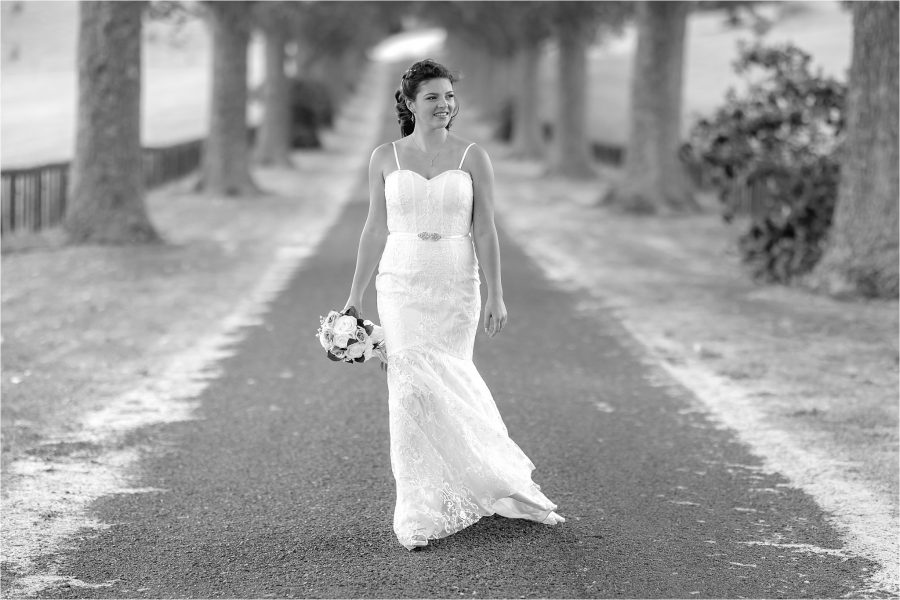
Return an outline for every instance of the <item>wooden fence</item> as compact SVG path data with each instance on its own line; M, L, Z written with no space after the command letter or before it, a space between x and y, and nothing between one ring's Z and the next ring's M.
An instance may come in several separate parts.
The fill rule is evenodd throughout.
M69 163L57 163L35 167L0 172L0 209L0 232L5 233L21 229L36 230L51 226L61 221L65 211L65 203L69 169Z
M3 170L0 174L0 233L25 230L36 231L59 224L65 215L70 164L66 162L50 164L22 169ZM146 187L149 189L179 178L198 168L202 153L203 140L195 140L170 146L143 149L143 169Z
M145 178L145 185L149 189L182 177L195 170L199 167L202 155L203 140L195 140L167 147L153 148L145 148L143 158L143 167Z
M59 224L65 215L68 181L69 163L57 163L29 168L0 171L0 233L25 230L35 231ZM184 176L199 167L202 154L203 140L195 140L166 147L144 148L143 168L147 189L152 188ZM766 189L760 184L750 186L736 185L734 191L735 214L756 216L768 209ZM618 166L623 161L624 149L618 146L594 143L591 149L595 159ZM701 173L685 164L699 188L708 187ZM248 133L252 144L256 127L250 127Z

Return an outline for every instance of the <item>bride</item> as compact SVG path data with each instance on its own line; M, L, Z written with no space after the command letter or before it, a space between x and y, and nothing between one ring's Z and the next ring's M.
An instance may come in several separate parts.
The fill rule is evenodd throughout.
M454 76L446 67L429 59L415 63L403 75L395 98L402 139L375 148L369 166L370 208L360 239L356 268L346 306L360 307L377 262L376 288L378 313L386 341L391 463L397 486L393 526L399 542L410 550L454 533L491 514L554 525L565 520L530 477L534 464L510 438L491 394L471 360L481 309L479 263L483 269L488 289L482 324L491 339L503 330L508 320L503 298L498 240L493 215L493 170L485 150L448 132L459 107L453 90Z

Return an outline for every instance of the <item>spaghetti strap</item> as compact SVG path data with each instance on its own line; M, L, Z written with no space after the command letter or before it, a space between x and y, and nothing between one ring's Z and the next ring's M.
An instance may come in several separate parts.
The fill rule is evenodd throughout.
M398 156L396 147L395 142L392 142L392 145L398 170L400 170L401 169Z
M468 152L471 147L475 145L474 143L470 143L465 150L459 165L458 170L461 170L466 157Z

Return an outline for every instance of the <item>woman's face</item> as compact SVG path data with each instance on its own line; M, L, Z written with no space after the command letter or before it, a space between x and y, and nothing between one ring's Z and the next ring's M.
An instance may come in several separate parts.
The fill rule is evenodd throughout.
M449 79L443 78L425 80L419 87L415 100L409 108L415 113L415 122L417 126L421 125L430 128L445 128L456 109L456 101L452 85Z

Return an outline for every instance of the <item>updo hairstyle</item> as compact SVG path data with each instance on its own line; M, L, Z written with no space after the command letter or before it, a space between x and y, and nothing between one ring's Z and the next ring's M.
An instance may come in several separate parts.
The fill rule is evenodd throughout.
M426 81L439 78L447 79L453 84L460 78L444 66L431 59L426 59L415 63L402 75L400 87L395 93L396 107L402 138L412 133L414 129L414 116L407 106L406 101L415 99L421 85ZM459 111L459 106L457 102L457 109L451 116L446 127L449 131L455 117Z

